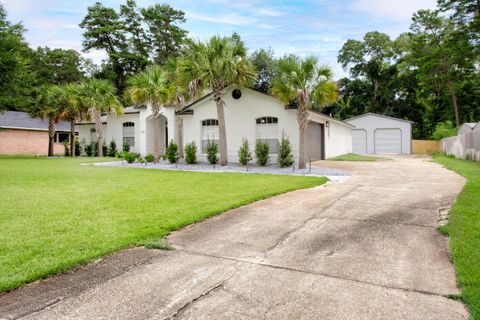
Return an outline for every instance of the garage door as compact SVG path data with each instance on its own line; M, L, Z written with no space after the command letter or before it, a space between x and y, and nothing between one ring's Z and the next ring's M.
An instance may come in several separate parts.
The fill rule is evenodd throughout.
M324 159L323 150L323 140L322 133L323 135L322 125L317 123L311 122L308 126L308 132L307 130L308 140L308 156L307 161L310 160L314 161L315 160L319 160Z
M402 135L400 129L396 129L392 128L393 129L376 129L374 135L375 153L380 154L402 154L402 147L401 149L402 142Z
M360 154L366 154L367 152L367 135L366 130L362 129L356 129L352 130L352 149L353 153Z

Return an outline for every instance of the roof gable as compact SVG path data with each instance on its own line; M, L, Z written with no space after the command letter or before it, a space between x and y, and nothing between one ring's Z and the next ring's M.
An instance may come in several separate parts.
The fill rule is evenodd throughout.
M361 115L344 120L344 122L348 122L353 120L369 116L384 118L392 120L400 121L409 123L413 124L415 122L408 120L406 120L398 118L388 116L374 113L368 113Z

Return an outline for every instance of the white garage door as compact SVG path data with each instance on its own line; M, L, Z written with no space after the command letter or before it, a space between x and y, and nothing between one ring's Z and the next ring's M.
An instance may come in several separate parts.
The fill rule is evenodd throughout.
M376 129L374 134L375 152L377 154L402 154L402 135L400 129L390 128L392 129Z
M366 154L367 152L367 135L366 130L362 129L356 129L352 130L352 149L353 153L360 154Z

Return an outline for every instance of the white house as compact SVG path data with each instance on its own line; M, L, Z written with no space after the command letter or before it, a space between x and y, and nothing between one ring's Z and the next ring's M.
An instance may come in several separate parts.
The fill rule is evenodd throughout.
M352 148L354 153L363 154L410 154L412 141L412 121L405 120L386 116L372 113L367 113L344 121L354 126L352 133Z
M218 123L216 105L213 99L213 95L209 93L189 104L177 112L172 108L161 108L161 116L153 120L151 109L146 107L130 107L125 109L125 115L114 117L109 115L104 117L104 137L107 143L114 138L119 148L124 141L129 141L132 151L144 155L152 152L153 121L160 121L162 141L161 152L163 153L168 142L172 140L177 141L178 137L175 121L176 115L183 117L183 144L195 142L198 148L198 160L206 161L205 148L208 140L214 141L218 139ZM287 107L274 97L248 88L230 87L225 93L225 117L227 133L228 159L232 162L238 162L238 150L244 137L248 140L253 151L257 139L269 143L271 153L270 160L275 162L277 145L283 131L287 135L291 143L296 162L298 163L299 141L299 132L295 109ZM352 126L346 123L315 111L309 111L310 124L308 129L309 145L309 160L315 160L324 159L352 152ZM81 142L88 143L95 140L94 125L90 124L78 124L79 138Z

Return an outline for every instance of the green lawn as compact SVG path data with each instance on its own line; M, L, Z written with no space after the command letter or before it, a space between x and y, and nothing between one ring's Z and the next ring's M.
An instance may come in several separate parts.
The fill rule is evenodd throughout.
M311 187L325 183L326 178L259 174L182 172L113 167L82 166L81 163L97 161L99 159L61 159L0 157L0 292L5 291L46 276L62 272L106 254L127 247L145 244L155 247L155 243L170 232L188 224L248 203L292 190Z
M328 159L328 160L341 161L370 161L387 160L388 158L372 156L363 155L351 153L347 153L349 154L346 154Z
M442 231L449 235L453 261L456 268L458 283L462 290L462 300L468 305L472 315L472 319L480 320L480 163L476 162L456 159L450 157L435 155L434 158L437 162L467 178L467 182L463 190L458 197L450 212L449 222L447 226L442 227Z

